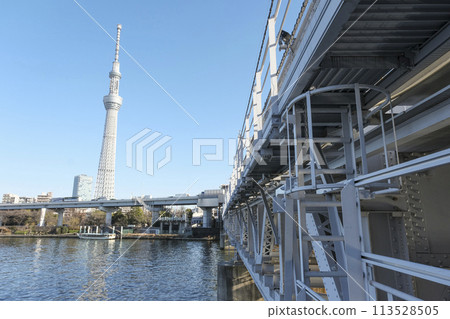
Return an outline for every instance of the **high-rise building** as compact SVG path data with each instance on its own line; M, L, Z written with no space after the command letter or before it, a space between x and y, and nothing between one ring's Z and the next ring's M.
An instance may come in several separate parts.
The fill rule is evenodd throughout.
M19 199L19 203L32 203L36 202L36 198L32 197L21 196Z
M38 203L49 202L51 201L53 194L52 196L52 192L48 192L46 193L42 193L39 195L37 195L37 200L36 200Z
M74 177L73 192L72 196L74 197L78 197L80 201L87 201L92 199L92 189L93 177L85 175L86 174L82 174Z
M19 203L19 196L15 194L11 194L9 193L7 194L3 194L2 203L8 204L12 204Z
M110 79L109 94L102 99L106 110L106 116L103 139L97 177L94 198L104 198L109 199L114 198L115 174L115 161L118 111L122 104L122 97L119 96L119 81L121 77L119 59L120 37L121 25L117 24L117 36L115 52L115 59L113 63L112 70L109 74Z

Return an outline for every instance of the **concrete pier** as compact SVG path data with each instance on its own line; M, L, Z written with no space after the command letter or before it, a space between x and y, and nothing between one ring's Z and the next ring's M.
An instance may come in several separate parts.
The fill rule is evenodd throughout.
M105 226L111 226L112 222L112 215L116 210L117 212L118 207L104 207L102 206L98 209L106 213L105 220Z
M220 237L219 246L221 250L225 249L226 236L227 236L225 231L223 230L221 230L220 233Z
M151 212L152 216L152 227L158 220L160 215L159 214L159 209L157 212L156 210Z
M56 210L58 214L57 227L59 227L63 226L64 210L65 209L60 209Z
M47 208L43 207L40 210L41 214L40 215L40 220L38 226L41 227L45 225L45 221L46 209Z
M185 233L186 225L184 218L171 218L163 217L159 219L159 228L160 234L168 233L169 234L180 234L180 235Z
M243 261L231 261L227 262L218 263L218 277L217 300L220 301L248 301L263 300L261 295L251 276L242 262Z
M202 208L203 212L203 228L209 228L211 227L212 213L212 208L208 207L204 208Z
M105 225L107 226L111 226L112 222L112 211L108 211L106 212Z

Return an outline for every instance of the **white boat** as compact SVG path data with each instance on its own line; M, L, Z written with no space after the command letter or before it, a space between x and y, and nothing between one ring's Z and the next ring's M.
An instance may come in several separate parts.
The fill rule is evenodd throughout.
M117 238L115 237L117 236L113 233L77 233L77 236L81 239L86 239L105 240L109 240Z
M105 240L116 239L115 228L113 225L112 229L112 233L108 232L99 231L99 226L95 226L95 232L91 232L91 226L80 226L80 232L76 235L81 239L88 239Z

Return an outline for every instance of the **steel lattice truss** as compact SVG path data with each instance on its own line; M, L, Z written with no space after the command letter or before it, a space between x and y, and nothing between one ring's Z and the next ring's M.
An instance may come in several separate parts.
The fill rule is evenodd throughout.
M418 300L450 300L450 234L442 225L450 224L448 189L450 154L450 85L448 75L450 71L450 2L410 0L312 1L304 0L291 34L283 26L289 3L283 12L278 1L269 15L243 126L239 135L233 170L229 184L225 186L224 228L263 296L267 300ZM277 48L285 51L279 65L277 59Z
M446 285L450 284L450 271L370 253L369 235L363 232L369 221L362 215L361 200L368 200L376 194L400 192L400 175L408 175L424 169L448 163L450 156L448 150L402 164L392 165L392 153L384 146L383 162L384 170L369 172L365 144L364 123L368 123L373 116L383 117L383 110L390 102L390 95L380 88L356 84L329 87L307 92L294 99L281 117L280 133L271 160L266 156L267 165L257 164L259 154L252 156L254 149L245 150L243 141L239 146L235 178L230 185L224 217L224 226L231 240L255 281L264 298L270 300L377 300L376 289L384 291L392 298L415 300L411 276L421 277L425 272L427 280ZM360 94L366 89L377 90L385 94L385 101L375 109L364 115ZM374 279L374 266L397 272L400 290L384 285ZM265 166L271 175L255 181L251 171L252 164L254 169ZM334 130L332 137L317 136L326 120ZM330 164L330 159L345 158L344 164L338 168ZM381 139L386 141L386 127L382 119ZM335 96L325 102L318 97L322 94ZM267 145L274 147L273 141L267 141ZM407 192L413 192L413 188L409 185ZM348 97L353 94L353 101Z
M121 77L120 68L120 64L118 60L120 45L120 35L121 25L118 25L117 29L117 33L115 57L112 70L109 74L110 80L109 94L105 96L103 100L106 111L106 117L101 151L97 177L94 198L103 198L110 199L114 198L115 180L115 162L116 152L117 124L118 112L122 104L122 99L119 95L119 81Z

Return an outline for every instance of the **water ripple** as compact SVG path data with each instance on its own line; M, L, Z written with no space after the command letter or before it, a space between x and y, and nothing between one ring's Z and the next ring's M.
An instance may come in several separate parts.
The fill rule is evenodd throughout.
M75 300L87 289L81 300L216 300L217 263L227 258L216 243L179 241L162 241L140 240L133 245L134 240L98 241L92 240L41 238L0 238L0 281L2 285L0 292L0 300ZM103 277L102 274L128 247L129 249Z

